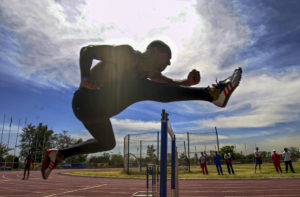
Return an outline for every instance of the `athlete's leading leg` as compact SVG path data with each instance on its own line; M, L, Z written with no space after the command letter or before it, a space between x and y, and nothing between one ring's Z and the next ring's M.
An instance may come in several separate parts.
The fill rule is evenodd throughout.
M232 93L239 84L241 78L242 70L241 68L237 68L231 76L224 80L210 87L201 88L197 87L189 87L166 83L160 83L145 79L134 80L130 81L130 80L123 82L123 85L121 89L123 92L122 97L123 101L128 102L127 105L131 104L138 101L149 100L161 102L185 101L190 100L200 100L212 102L216 105L220 107L225 107Z
M127 100L138 101L150 100L160 102L172 102L177 101L198 100L202 100L212 102L213 100L212 96L209 93L209 87L204 88L192 87L187 87L174 84L162 83L156 82L149 80L145 79L143 80L133 81L127 88L126 86L127 92L131 92L131 95L127 95L132 99L128 98Z

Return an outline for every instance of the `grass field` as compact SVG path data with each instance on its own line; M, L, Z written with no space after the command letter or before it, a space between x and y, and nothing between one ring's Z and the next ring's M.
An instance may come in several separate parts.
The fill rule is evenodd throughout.
M289 171L286 175L285 170L285 166L282 162L281 166L283 170L283 174L278 174L275 169L272 163L266 163L262 164L262 171L260 174L258 169L256 175L254 172L254 164L234 164L233 167L235 171L235 175L228 175L228 173L226 165L222 165L223 170L224 174L223 176L217 174L215 166L209 164L208 169L209 175L203 175L200 166L195 166L191 168L191 172L188 172L187 170L179 168L179 178L300 178L300 162L294 162L293 165L296 173L292 173ZM75 171L69 172L66 174L83 176L102 177L107 177L128 178L145 178L145 171L140 172L136 171L131 171L130 174L126 174L122 169L107 169L105 170L101 170L79 171ZM170 175L170 168L169 170L169 177Z

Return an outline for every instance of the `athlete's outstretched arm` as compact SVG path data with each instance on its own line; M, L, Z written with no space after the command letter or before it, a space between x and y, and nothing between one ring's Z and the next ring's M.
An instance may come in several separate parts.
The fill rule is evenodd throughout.
M188 86L190 86L198 84L200 81L200 72L194 69L189 73L187 79L183 80L174 80L165 76L164 75L160 73L156 73L151 76L150 79L157 82L166 83L171 83L179 85Z

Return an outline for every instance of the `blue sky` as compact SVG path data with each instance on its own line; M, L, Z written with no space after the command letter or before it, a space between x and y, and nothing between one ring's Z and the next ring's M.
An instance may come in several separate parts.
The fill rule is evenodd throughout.
M221 79L230 75L236 66L241 66L244 72L241 84L231 98L227 107L220 109L209 103L199 101L177 102L166 104L148 101L134 104L118 115L111 119L118 143L113 152L123 152L123 137L128 133L155 131L160 129L160 115L162 107L168 111L174 131L197 133L211 131L217 126L220 136L221 146L235 144L238 151L243 151L246 144L248 153L253 151L255 144L264 150L281 149L286 146L300 147L299 115L300 107L300 25L299 18L300 2L296 0L282 1L269 0L215 1L121 1L111 1L107 2L78 0L74 1L45 1L29 0L25 3L15 0L3 0L0 5L0 115L2 124L4 113L6 116L4 138L8 135L9 118L13 116L12 139L16 134L19 119L23 128L25 117L34 124L41 122L58 133L65 129L74 137L88 139L90 135L81 123L73 114L71 107L72 96L80 81L78 60L80 47L90 44L131 44L136 50L144 51L148 43L155 39L160 39L169 44L173 52L171 66L165 70L164 74L175 79L184 79L193 68L200 70L202 78L199 87L213 84L216 78Z

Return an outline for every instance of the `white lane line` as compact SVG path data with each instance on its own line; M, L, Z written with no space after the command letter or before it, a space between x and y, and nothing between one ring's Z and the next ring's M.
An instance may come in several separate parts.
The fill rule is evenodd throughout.
M61 193L63 194L75 192L85 190L91 189L104 186L108 185L106 184L101 184L103 185L98 185L90 187L80 188L82 189L71 190L63 192ZM50 197L55 196L60 194L51 194L43 197Z
M4 178L5 182L7 180L9 180L3 173L2 178Z

